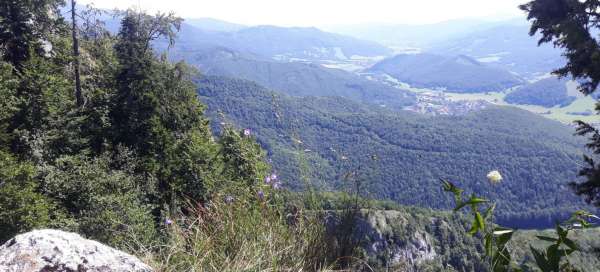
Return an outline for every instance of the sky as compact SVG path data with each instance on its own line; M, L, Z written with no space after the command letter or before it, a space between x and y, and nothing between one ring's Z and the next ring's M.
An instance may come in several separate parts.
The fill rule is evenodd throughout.
M521 16L524 14L516 7L520 4L527 2L526 0L78 0L79 4L93 3L96 8L118 8L123 9L139 6L143 10L153 13L157 11L174 11L179 17L190 18L201 18L208 17L248 25L257 25L266 24L282 26L321 26L346 25L370 23L411 24L424 24L466 18L503 19Z

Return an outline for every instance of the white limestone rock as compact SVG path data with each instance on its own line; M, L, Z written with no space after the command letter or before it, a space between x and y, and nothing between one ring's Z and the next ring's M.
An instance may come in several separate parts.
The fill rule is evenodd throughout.
M36 230L16 236L0 247L0 271L13 272L112 272L130 271L135 272L149 272L153 270L135 257L92 240L84 239L78 234L55 230Z

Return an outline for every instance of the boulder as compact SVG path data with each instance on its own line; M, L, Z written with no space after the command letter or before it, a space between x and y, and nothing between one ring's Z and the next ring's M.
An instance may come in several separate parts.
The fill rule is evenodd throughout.
M78 234L55 230L45 229L47 230L36 230L18 235L0 247L0 271L13 272L107 272L127 271L140 272L153 271L150 267L142 262L138 258L92 240L84 239Z

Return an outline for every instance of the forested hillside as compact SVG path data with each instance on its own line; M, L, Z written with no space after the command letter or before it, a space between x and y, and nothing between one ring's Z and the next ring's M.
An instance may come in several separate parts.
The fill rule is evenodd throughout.
M473 93L499 91L521 84L523 80L517 76L505 70L490 66L464 55L457 55L447 56L425 53L421 54L402 54L380 61L367 71L377 73L385 73L402 82L408 83L412 86L422 88L441 88L449 91L461 93Z
M514 24L506 24L465 34L436 44L428 51L432 53L454 55L463 54L481 61L493 66L499 67L517 73L522 76L528 78L533 78L550 72L557 67L564 65L565 61L559 50L548 44L543 44L538 46L537 40L539 35L532 37L528 35L529 27L527 23L520 20Z
M232 31L217 32L196 27L190 24L183 24L177 43L178 47L191 51L203 48L224 47L245 53L255 54L265 58L286 60L306 60L313 61L334 59L339 60L349 59L355 56L370 57L385 56L391 54L391 50L374 42L365 41L341 35L325 32L315 28L308 28L294 27L290 28L271 26L258 26L242 28Z
M99 25L79 28L75 23L69 24L57 13L62 1L43 1L39 3L13 1L0 4L0 125L0 243L4 242L16 234L39 228L54 228L76 232L116 247L140 250L159 241L168 242L166 232L172 223L191 203L198 204L217 199L226 187L236 197L246 194L255 198L258 183L271 173L263 151L254 140L233 127L222 130L220 135L213 135L192 81L197 73L184 63L170 63L165 55L158 56L151 45L152 41L160 37L173 41L182 19L170 14L149 15L130 10L122 12L119 33L113 36ZM231 191L242 188L235 194Z
M313 97L295 98L269 91L259 85L243 80L233 80L220 77L208 77L199 82L199 94L208 105L210 115L225 122L232 122L256 131L258 139L268 151L275 167L290 187L302 188L304 177L327 188L334 188L341 183L346 172L352 172L364 182L373 197L391 199L400 203L437 208L448 208L452 200L440 195L439 178L446 178L480 193L500 200L501 222L524 227L529 227L552 224L555 218L582 206L581 201L572 195L564 185L575 178L582 149L582 142L574 137L568 127L522 110L502 107L494 107L459 117L429 117L407 112L398 113L355 103L341 98ZM502 186L492 187L480 178L493 169L499 169L507 177Z
M550 78L544 79L518 88L514 91L510 93L505 97L505 101L512 104L520 104L537 105L551 108L555 106L565 107L572 103L577 98L574 96L570 96L567 87L567 80L552 77Z
M249 80L291 96L302 96L343 97L358 102L398 109L411 104L416 100L414 94L406 90L394 88L378 82L368 80L352 73L337 69L326 68L316 64L278 62L259 58L248 54L244 54L225 48L215 48L206 50L186 51L176 50L173 57L184 59L198 67L204 74L231 77Z

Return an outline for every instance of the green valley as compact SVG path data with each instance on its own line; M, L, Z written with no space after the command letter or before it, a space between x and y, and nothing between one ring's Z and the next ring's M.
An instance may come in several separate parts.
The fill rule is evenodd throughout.
M403 111L397 112L360 104L339 98L315 97L296 98L273 92L251 82L217 77L208 77L199 82L199 94L209 106L209 114L219 120L252 129L273 160L275 166L291 188L302 188L305 179L331 190L343 183L344 172L364 171L356 173L365 182L372 197L390 199L402 204L442 208L448 208L450 199L439 196L439 178L453 179L477 192L502 199L502 222L529 227L552 224L553 220L584 204L570 194L565 186L576 175L578 160L583 152L581 139L575 138L566 126L525 111L504 107L495 107L457 117L430 117ZM498 187L489 186L481 177L492 169L499 169L507 175L506 183ZM525 204L515 199L529 199ZM561 203L559 209L552 203Z

